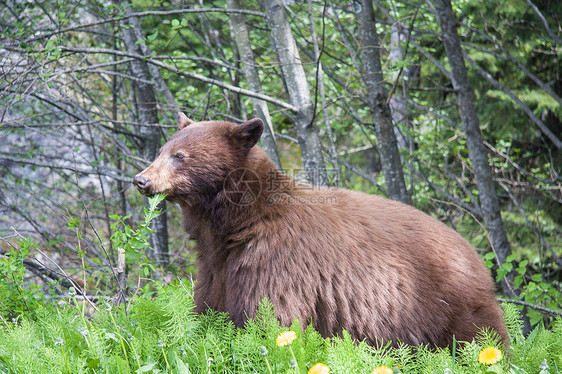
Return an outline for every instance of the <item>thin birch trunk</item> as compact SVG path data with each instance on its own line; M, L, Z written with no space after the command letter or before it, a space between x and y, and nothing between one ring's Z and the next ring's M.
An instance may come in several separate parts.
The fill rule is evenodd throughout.
M180 109L174 97L161 74L158 66L148 63L147 65L151 76L157 90L164 99L166 103L166 108L171 113L170 118L172 118L175 125L176 121L176 117ZM136 40L144 39L145 35L143 33L142 28L138 25L138 21L135 17L136 26L132 29L132 33L134 33ZM138 44L138 51L141 51L142 56L151 56L151 49L143 42Z
M318 43L318 38L314 24L314 18L312 12L312 0L307 0L308 12L308 16L310 24L311 37L313 42L314 54L314 59L316 60L317 70L316 76L318 93L320 98L326 131L327 136L328 134L330 159L332 166L333 180L333 184L337 189L340 184L340 175L337 160L337 153L335 145L334 136L332 129L332 123L328 109L325 90L323 68L320 50ZM326 5L324 5L324 12L326 11ZM321 17L326 17L323 13Z
M232 32L240 57L242 70L246 81L250 90L263 94L263 91L250 42L248 31L245 22L245 18L243 14L235 13L230 14L230 21ZM282 167L277 150L274 131L268 107L266 102L253 97L252 100L254 108L258 117L264 121L265 127L261 140L263 150L280 170ZM227 7L230 9L242 9L238 0L227 0Z
M282 0L265 0L265 5L267 16L271 29L271 37L280 65L281 71L290 101L298 110L295 121L297 136L301 151L303 166L307 180L314 185L328 185L327 174L322 153L322 146L317 127L314 122L314 114L308 85L302 62L288 20Z
M398 83L402 88L401 92L396 92L391 96L389 104L391 111L393 121L395 125L395 135L397 139L397 144L399 148L409 148L409 141L399 130L398 125L401 124L406 128L411 128L411 122L408 112L407 93L407 85L402 78L404 75L394 78L396 79L402 80L402 84ZM390 51L389 55L391 63L395 65L404 59L404 52L401 46L401 36L399 24L396 23L391 26L391 36Z
M362 0L361 9L358 15L360 46L360 50L363 66L362 75L367 88L368 100L373 117L378 143L383 172L389 197L407 204L411 203L410 197L406 187L391 114L390 107L386 102L387 98L387 93L384 82L380 57L380 44L376 29L372 0Z

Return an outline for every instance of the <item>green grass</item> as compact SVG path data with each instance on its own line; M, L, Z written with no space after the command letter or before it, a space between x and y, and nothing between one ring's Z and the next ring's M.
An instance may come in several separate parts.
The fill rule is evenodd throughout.
M288 329L279 325L271 303L266 300L261 303L258 315L243 328L236 328L225 314L212 311L203 315L195 315L191 286L180 282L165 286L156 285L156 291L135 297L126 313L123 307L115 308L103 303L97 312L90 316L82 315L82 308L70 300L68 305L58 306L42 303L33 314L25 314L11 321L4 318L0 321L0 373L270 373L304 373L319 361L330 367L332 373L371 373L375 367L385 366L401 373L559 373L562 369L562 321L558 319L551 330L538 326L526 339L522 334L517 310L511 303L503 305L511 340L510 352L503 352L501 361L489 366L478 362L479 351L488 346L499 347L497 336L484 331L475 341L456 345L454 354L448 349L433 350L427 347L387 346L377 348L355 341L345 332L339 337L324 339L310 325L303 330L297 320L290 328L298 335L290 346L280 347L276 345L276 336ZM290 360L294 357L297 365ZM293 370L298 365L299 371Z
M288 328L280 326L271 303L265 299L260 305L256 317L248 321L244 328L236 328L226 314L210 311L203 315L194 314L192 283L179 282L164 286L156 282L148 282L126 306L113 307L109 299L100 299L96 311L85 313L86 308L76 300L76 291L71 287L66 302L61 305L53 302L55 293L49 296L36 285L26 281L23 262L36 245L28 239L23 239L0 259L0 373L178 373L305 373L318 362L327 365L332 373L476 373L542 374L562 372L562 318L555 319L550 329L543 328L541 321L529 336L524 338L518 308L512 304L502 304L510 338L510 348L506 352L501 346L495 333L484 331L472 342L458 342L449 349L435 349L402 345L373 347L353 340L345 330L340 336L325 339L311 326L302 327L297 320L289 328L297 334L290 346L277 346L276 338ZM113 240L133 258L141 274L152 268L143 251L147 248L150 220L159 213L156 208L159 196L150 200L149 208L145 212L145 220L136 231L124 223L124 218L115 216ZM487 347L502 349L501 359L489 365L480 362L479 355ZM75 219L70 225L77 227Z

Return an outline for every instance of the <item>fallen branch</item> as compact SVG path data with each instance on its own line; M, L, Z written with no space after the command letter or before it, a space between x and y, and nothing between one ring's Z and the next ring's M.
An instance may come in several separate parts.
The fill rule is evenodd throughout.
M529 303L520 300L508 299L497 297L498 301L516 304L528 307L548 314L562 316L562 312L560 312L544 307Z

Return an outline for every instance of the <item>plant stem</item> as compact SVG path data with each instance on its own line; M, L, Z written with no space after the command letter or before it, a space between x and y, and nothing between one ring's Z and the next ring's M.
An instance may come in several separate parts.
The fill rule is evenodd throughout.
M124 338L119 333L119 329L117 324L111 311L109 311L110 316L113 323L115 327L117 335L119 336L121 340L121 344L123 352L128 363L128 356L126 348L124 342ZM140 363L139 365L139 370L140 368Z
M168 372L170 371L170 367L164 347L162 347L162 350L164 358L166 363L166 367Z
M133 352L134 355L137 363L138 368L138 372L141 373L141 367L140 358L134 346L134 344L128 342L129 346L132 348Z
M89 331L89 326L86 321L84 317L83 310L81 310L77 302L75 297L72 297L73 301L79 313L81 319L85 328ZM89 348L91 348L89 340L87 334L84 337L86 341Z
M72 371L70 369L67 357L66 356L63 345L61 343L61 352L63 356L65 363L66 368L68 372L68 373L72 373Z
M265 359L267 366L269 374L272 374L272 370L268 359L266 356Z
M456 339L454 334L453 336L452 353L452 373L454 374L455 370L456 351Z
M299 365L298 367L298 362L296 358L292 349L291 345L289 345L289 349L293 358L295 362L297 367L296 370L297 373L300 372Z

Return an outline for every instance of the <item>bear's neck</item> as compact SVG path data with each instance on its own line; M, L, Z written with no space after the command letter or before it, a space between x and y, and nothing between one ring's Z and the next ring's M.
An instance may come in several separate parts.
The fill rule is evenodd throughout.
M278 209L288 209L281 204L275 203L281 195L290 196L294 194L296 182L280 172L259 147L252 147L244 165L230 173L223 184L223 188L217 194L201 200L192 206L182 206L185 228L195 240L210 240L215 242L237 244L236 237L243 237L248 241L248 236L241 235L242 232L258 232L253 229L270 216L279 214Z

